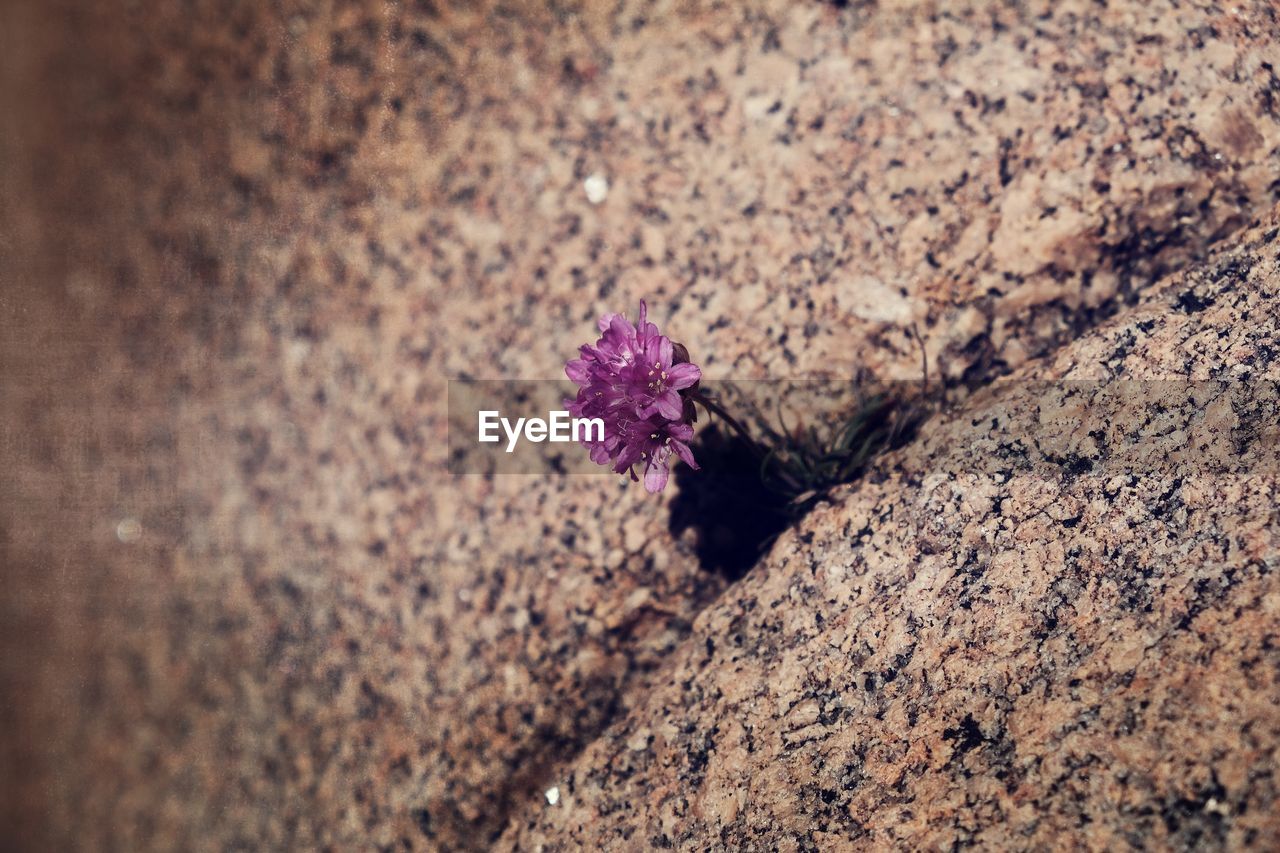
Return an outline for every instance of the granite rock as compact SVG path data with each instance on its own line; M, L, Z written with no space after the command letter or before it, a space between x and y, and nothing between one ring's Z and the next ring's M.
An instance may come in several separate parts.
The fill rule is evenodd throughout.
M921 340L933 372L979 383L1052 352L1275 203L1280 135L1272 57L1277 27L1270 5L1048 3L1032 7L764 3L733 6L337 4L239 4L207 1L179 7L14 3L3 29L5 301L0 315L4 426L0 463L14 484L0 495L5 571L3 693L25 698L6 707L4 823L31 848L477 847L495 836L617 718L639 720L671 675L664 661L689 645L695 619L728 585L699 563L694 534L672 536L667 508L607 479L452 478L444 467L446 377L553 375L599 314L647 299L713 376L916 375Z
M1211 259L1159 284L1140 305L927 423L915 443L881 459L867 476L787 534L763 562L701 614L653 693L590 746L559 781L559 804L530 804L503 836L507 849L615 849L722 846L734 849L823 849L853 843L875 849L1086 847L1092 849L1268 848L1280 831L1280 793L1273 778L1280 735L1278 627L1280 623L1280 362L1280 216L1278 211ZM1140 386L1106 402L1081 390L1126 386ZM1081 409L1067 417L1046 416L1063 405Z

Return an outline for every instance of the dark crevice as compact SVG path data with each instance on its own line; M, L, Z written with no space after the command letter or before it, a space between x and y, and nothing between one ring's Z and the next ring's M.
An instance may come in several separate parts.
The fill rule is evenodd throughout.
M679 493L671 502L669 529L677 538L690 528L696 532L695 552L703 569L724 576L730 583L739 580L762 557L768 546L793 520L786 497L781 493L766 487L759 476L759 463L751 449L741 437L727 434L716 423L701 429L692 448L703 470L697 472L682 464L673 472Z
M742 418L751 423L749 439L727 428L724 420L716 420L700 429L692 446L701 470L678 466L673 474L680 489L670 505L669 530L675 538L692 529L695 533L695 553L703 570L721 575L731 583L741 579L785 529L800 522L812 510L827 500L831 490L857 481L879 454L908 444L929 408L927 375L922 382L876 383L782 380L772 383L746 382L713 384L736 389L732 395L753 415ZM763 415L757 398L761 390L801 401L793 424L779 408L774 419ZM804 401L844 401L843 412L822 416Z

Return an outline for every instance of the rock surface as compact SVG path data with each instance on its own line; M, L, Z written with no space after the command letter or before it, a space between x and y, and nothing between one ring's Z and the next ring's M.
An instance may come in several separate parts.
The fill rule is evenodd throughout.
M918 375L917 334L936 373L982 382L1049 353L1274 205L1280 171L1274 11L1268 6L1058 3L1033 8L799 5L438 8L432 4L237 5L203 1L189 8L16 4L3 31L5 281L0 357L4 375L0 539L11 595L0 605L5 705L4 824L31 848L481 847L513 822L507 839L617 839L670 801L650 790L608 819L606 805L650 780L659 793L690 783L653 765L626 785L592 762L663 701L705 735L731 707L670 692L670 677L705 651L709 620L728 618L755 583L791 584L812 557L824 583L844 583L855 552L834 521L879 489L878 507L904 501L900 526L886 528L878 578L897 584L926 515L919 486L871 484L807 524L814 543L788 538L750 579L724 595L727 581L699 565L693 533L672 537L666 507L607 479L452 478L444 470L446 376L553 376L598 315L648 299L714 376ZM796 801L776 777L822 755L824 737L865 735L841 666L822 664L832 685L790 761L714 770L778 782L771 800L702 802L703 818L664 812L653 837L794 831L813 797L877 833L893 816L871 788L827 804L828 780ZM955 689L923 725L959 731L967 762L996 762L1004 718ZM743 643L772 644L766 616L841 637L889 610L843 602L844 635L801 584L784 611L744 615ZM977 763L963 784L920 775L956 812L1007 805ZM1225 350L1208 333L1182 347L1197 366L1270 363L1257 341ZM990 626L954 620L912 666L949 658L946 644ZM1157 680L1173 713L1204 714L1179 689L1177 654ZM860 759L891 787L918 765L884 751ZM529 814L553 780L593 773L600 790L562 784L559 811ZM1120 360L1120 344L1094 334L1062 352ZM1218 777L1234 805L1267 802L1261 788ZM1241 834L1274 814L1261 805L1220 825ZM664 732L626 755L664 755ZM949 538L973 534L936 530L940 573ZM1235 687L1233 670L1193 683ZM1232 642L1264 641L1242 620ZM1053 767L1017 778L1032 791ZM1183 375L1170 352L1149 362ZM931 605L917 589L899 612ZM916 460L964 458L915 448ZM1108 599L1078 578L1098 610Z
M783 537L768 558L703 613L647 700L593 743L559 782L559 804L531 804L503 838L507 848L630 849L724 845L731 849L822 849L854 840L874 849L1041 848L1072 842L1095 849L1268 847L1280 832L1275 770L1280 739L1280 413L1280 215L1273 215L1227 252L1163 283L1144 303L924 427L917 443L883 458L865 478ZM1147 380L1148 391L1120 396L1102 417L1079 391L1102 378ZM1083 412L1047 421L1048 409L1074 400ZM1256 391L1250 404L1232 406L1232 391Z

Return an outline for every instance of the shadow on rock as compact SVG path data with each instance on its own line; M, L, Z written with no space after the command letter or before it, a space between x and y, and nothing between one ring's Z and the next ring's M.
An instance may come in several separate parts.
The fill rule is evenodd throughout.
M680 491L671 503L669 529L676 537L692 527L697 533L696 553L704 570L720 573L732 582L740 579L759 559L762 553L793 519L787 497L761 483L758 459L743 440L725 433L717 423L701 431L693 449L702 471L695 471L681 464L672 472Z

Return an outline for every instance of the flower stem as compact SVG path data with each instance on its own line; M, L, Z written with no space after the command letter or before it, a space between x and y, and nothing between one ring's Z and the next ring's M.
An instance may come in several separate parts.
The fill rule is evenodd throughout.
M764 457L767 453L743 425L718 404L713 401L703 394L701 390L696 390L689 396L694 402L702 405L709 413L717 416L735 430L739 435L751 448L757 456Z

